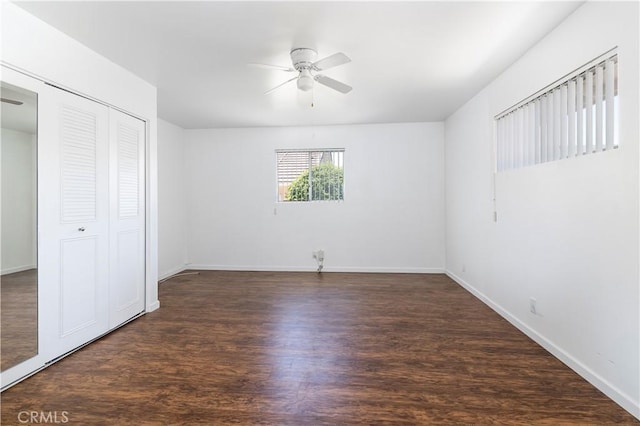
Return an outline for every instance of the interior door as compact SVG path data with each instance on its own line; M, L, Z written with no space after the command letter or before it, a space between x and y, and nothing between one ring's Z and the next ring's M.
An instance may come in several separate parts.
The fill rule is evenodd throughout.
M41 233L40 237L40 291L46 303L41 306L45 341L44 346L50 361L108 331L109 225L109 192L108 107L84 98L50 86L46 86L46 96L42 96L41 108L49 113L40 115L39 128L41 134L39 172Z
M110 235L110 257L111 267L109 291L110 308L109 319L109 328L116 327L144 310L145 270L145 143L145 122L114 109L110 109Z

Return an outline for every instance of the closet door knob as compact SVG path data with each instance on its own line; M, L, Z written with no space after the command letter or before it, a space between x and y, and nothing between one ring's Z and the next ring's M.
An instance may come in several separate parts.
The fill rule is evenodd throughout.
M85 227L82 227L78 228L78 231L83 232L85 231Z

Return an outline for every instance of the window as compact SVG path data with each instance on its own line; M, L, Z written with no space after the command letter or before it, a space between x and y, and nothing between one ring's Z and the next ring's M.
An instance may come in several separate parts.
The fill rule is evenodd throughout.
M617 119L618 115L618 59L616 51L612 50L553 84L502 113L496 117L496 167L498 172L578 156L614 149L618 147Z
M277 185L278 201L284 202L297 201L335 201L344 199L344 149L318 149L314 150L276 150L277 162Z

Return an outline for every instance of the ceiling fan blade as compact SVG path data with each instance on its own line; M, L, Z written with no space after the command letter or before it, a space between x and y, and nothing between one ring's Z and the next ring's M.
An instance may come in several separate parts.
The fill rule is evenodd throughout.
M296 76L276 86L269 90L264 93L265 95L270 93L274 91L284 85L298 78L298 76Z
M319 83L331 88L344 94L349 93L352 89L352 87L348 85L323 75L317 75L313 78Z
M287 72L292 72L296 71L294 68L268 64L256 63L249 63L248 66L256 67L260 68L271 69L279 70Z
M341 52L339 52L318 61L317 61L311 65L314 69L319 71L324 70L340 65L351 62L351 59Z

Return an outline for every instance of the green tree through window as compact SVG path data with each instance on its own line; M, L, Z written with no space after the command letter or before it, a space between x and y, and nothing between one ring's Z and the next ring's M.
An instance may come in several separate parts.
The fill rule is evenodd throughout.
M324 201L339 201L344 199L344 149L328 149L324 150L277 150L278 201L293 202Z
M343 200L344 176L343 169L327 162L311 167L311 179L309 176L309 170L306 170L292 182L286 196L286 201L309 201L310 192L312 201L325 200Z

